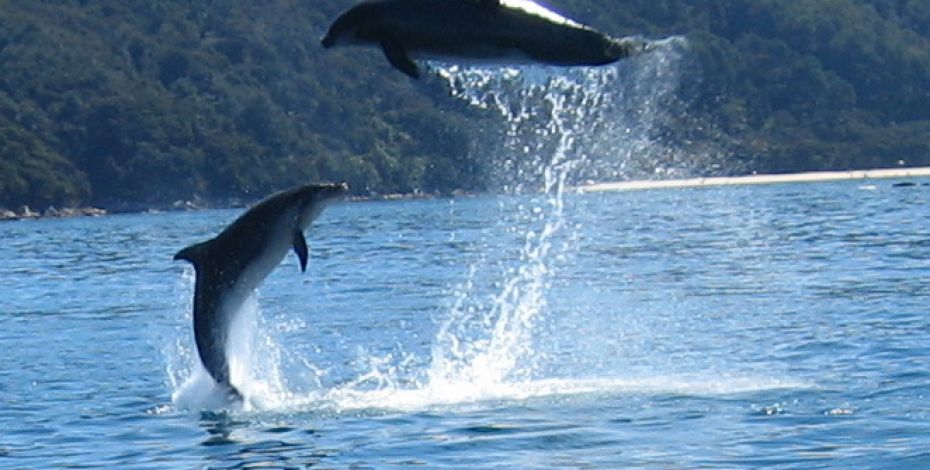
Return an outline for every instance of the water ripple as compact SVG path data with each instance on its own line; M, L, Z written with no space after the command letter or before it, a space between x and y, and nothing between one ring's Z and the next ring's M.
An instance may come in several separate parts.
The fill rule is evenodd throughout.
M0 300L0 463L14 467L368 467L480 468L625 467L923 467L929 462L930 329L926 313L930 282L930 245L923 233L927 195L858 190L856 183L772 187L660 191L566 197L562 231L549 235L553 256L540 264L527 263L527 233L493 229L532 221L532 208L546 203L529 196L336 205L310 233L311 272L300 275L291 257L270 277L257 297L254 376L267 406L248 411L199 413L176 405L170 395L194 373L189 304L192 287L182 265L171 262L174 251L230 222L235 210L0 224L0 286L6 294ZM513 337L516 356L499 360L488 352L503 306L536 309ZM433 358L448 353L449 368L441 370ZM458 322L439 333L454 311ZM507 283L522 274L528 282Z

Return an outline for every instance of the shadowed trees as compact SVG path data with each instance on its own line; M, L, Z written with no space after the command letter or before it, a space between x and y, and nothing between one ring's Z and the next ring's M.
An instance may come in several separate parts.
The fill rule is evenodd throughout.
M12 0L0 3L0 206L97 204L106 206L164 204L180 199L254 199L276 189L316 180L348 180L356 192L445 192L483 189L484 180L470 149L479 129L495 118L451 104L438 85L411 81L388 68L374 50L323 51L318 42L328 24L351 0L180 1L166 0L99 2L76 0ZM727 0L716 2L676 0L629 0L620 4L590 0L561 0L556 7L615 35L642 34L658 38L677 33L689 37L690 57L679 95L691 108L679 131L694 138L689 127L697 115L727 137L733 156L759 172L774 172L912 165L930 165L930 2L914 0Z

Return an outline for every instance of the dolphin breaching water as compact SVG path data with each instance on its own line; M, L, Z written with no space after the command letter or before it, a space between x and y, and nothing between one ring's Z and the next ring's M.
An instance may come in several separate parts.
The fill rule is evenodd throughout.
M416 79L421 73L414 59L472 62L486 64L513 64L536 63L561 66L590 66L603 65L648 51L653 47L648 41L632 37L616 39L583 25L529 0L368 0L349 9L334 21L321 44L326 48L345 45L380 46L388 60L394 67Z
M347 193L347 183L302 186L273 195L249 209L213 239L192 245L178 252L173 259L191 261L196 271L193 308L193 324L195 340L199 357L206 370L232 401L243 401L243 394L231 383L227 347L230 329L243 304L272 270L279 265L289 249L293 248L299 259L301 271L306 271L309 254L304 232L319 215L327 204Z

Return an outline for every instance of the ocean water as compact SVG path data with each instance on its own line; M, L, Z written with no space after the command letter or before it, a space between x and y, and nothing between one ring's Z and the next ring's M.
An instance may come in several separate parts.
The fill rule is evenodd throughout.
M240 370L234 378L249 397L247 406L226 410L203 403L209 387L193 351L190 312L193 273L184 263L170 260L176 250L214 234L238 215L238 210L109 216L104 218L9 222L0 225L0 468L110 467L115 468L524 468L845 467L924 468L930 464L930 239L927 228L930 187L896 188L884 181L604 193L512 196L334 204L310 230L311 263L304 275L290 253L246 308L232 352Z
M689 118L677 90L688 66L687 41L672 37L651 53L600 69L436 69L452 100L499 114L504 124L484 131L473 153L498 196L336 204L326 210L308 233L312 259L304 275L291 253L241 311L230 350L233 381L248 399L241 407L217 402L194 350L191 320L192 268L171 258L182 247L213 236L242 211L232 210L110 216L97 219L35 220L0 224L0 468L657 468L853 467L918 468L930 467L930 318L930 240L927 228L930 187L896 188L887 181L662 190L575 195L570 186L586 181L685 176L720 168L740 173L724 147L666 136ZM712 126L695 121L692 127L712 136Z

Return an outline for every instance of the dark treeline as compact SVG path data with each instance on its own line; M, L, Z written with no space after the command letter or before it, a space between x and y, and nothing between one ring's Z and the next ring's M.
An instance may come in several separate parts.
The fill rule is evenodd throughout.
M0 3L0 207L97 204L107 207L159 205L199 197L209 200L252 199L287 186L316 180L347 180L357 193L481 190L484 179L469 153L484 118L447 99L437 81L413 82L389 67L378 51L354 50L323 51L318 42L328 24L351 0L125 0L10 0ZM555 7L614 35L688 36L692 53L680 92L691 116L699 116L732 141L733 167L769 172L880 167L930 164L930 2L919 0L554 0Z

